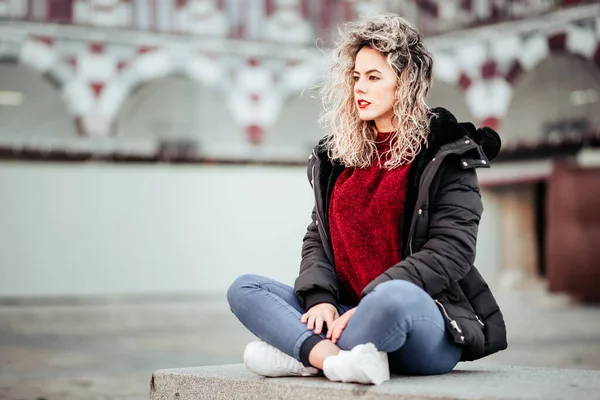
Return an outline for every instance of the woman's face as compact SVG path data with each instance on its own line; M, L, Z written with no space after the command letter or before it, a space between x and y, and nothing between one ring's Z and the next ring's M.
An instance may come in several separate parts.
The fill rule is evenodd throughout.
M358 53L355 60L354 79L354 92L355 104L358 110L361 120L368 121L373 120L379 132L394 131L394 126L392 123L393 115L393 105L395 101L395 94L397 86L397 79L392 69L388 64L384 56L378 51L364 46Z

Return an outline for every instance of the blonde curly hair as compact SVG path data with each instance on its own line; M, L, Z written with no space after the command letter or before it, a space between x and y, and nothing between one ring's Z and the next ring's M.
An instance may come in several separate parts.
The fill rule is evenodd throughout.
M324 108L319 120L320 124L328 133L325 137L325 144L330 158L338 160L347 167L365 168L369 166L375 157L385 160L384 165L389 170L411 162L426 142L429 131L431 114L425 100L432 83L432 56L425 47L422 36L414 26L404 18L392 13L386 13L362 18L357 21L344 24L340 29L341 39L332 52L333 59L329 74L320 89L320 93ZM397 77L396 101L393 105L395 132L391 137L390 150L378 156L375 140L377 132L374 122L361 120L354 100L354 84L353 75L356 55L365 46L379 51L385 58Z

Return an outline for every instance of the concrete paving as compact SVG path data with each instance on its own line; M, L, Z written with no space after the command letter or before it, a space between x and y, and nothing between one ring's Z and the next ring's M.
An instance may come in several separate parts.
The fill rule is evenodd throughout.
M150 400L195 399L229 400L234 399L260 400L269 399L295 399L299 400L320 398L334 400L358 397L365 400L398 399L424 400L435 399L485 399L506 400L525 399L564 400L589 400L600 399L600 371L587 371L501 366L489 366L471 363L461 365L449 374L441 376L411 377L395 376L389 381L377 386L335 383L323 378L264 378L251 373L242 365L232 365L158 371L153 375Z
M40 304L34 301L0 305L0 400L58 400L105 399L135 400L148 399L151 375L155 370L241 363L244 346L253 338L230 313L223 294L213 297L166 299L105 299L100 302L57 302ZM527 366L595 370L600 370L600 307L579 305L562 296L550 295L539 289L524 291L498 292L497 296L505 314L509 330L509 349L473 364Z

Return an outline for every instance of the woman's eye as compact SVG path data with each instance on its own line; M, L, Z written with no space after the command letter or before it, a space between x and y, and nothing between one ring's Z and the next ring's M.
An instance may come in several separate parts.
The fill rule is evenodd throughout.
M373 80L379 80L379 77L375 76L372 76L368 79Z
M353 76L353 80L354 82L358 81L359 77L357 76Z

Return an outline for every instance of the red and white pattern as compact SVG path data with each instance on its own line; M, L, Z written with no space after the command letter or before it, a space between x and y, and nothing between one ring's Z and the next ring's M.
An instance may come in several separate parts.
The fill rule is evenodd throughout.
M268 57L233 55L226 52L210 54L202 51L192 43L182 43L153 47L141 47L35 36L31 36L21 43L0 41L0 54L5 53L38 70L59 87L82 133L92 135L109 135L123 103L132 91L139 85L157 78L173 74L183 74L203 84L220 90L227 100L232 116L238 124L246 128L251 141L260 142L264 131L274 124L287 97L311 86L324 72L325 65L313 62L308 53L285 57ZM433 46L434 60L434 78L462 88L468 105L477 122L497 127L506 114L513 95L513 89L520 76L530 71L553 52L568 52L600 63L600 43L599 20L594 17L583 21L544 31L540 30L523 35L515 33L493 41L484 38L467 45L460 41L439 49ZM267 18L277 15L277 7L291 7L295 13L304 13L302 3L296 0L269 3Z
M266 32L267 23L279 9L291 6L299 7L299 11L274 18L282 22L292 18L293 30L302 30L292 36L316 37L328 42L340 23L353 19L357 16L382 11L388 11L404 15L417 24L422 33L429 35L486 24L538 16L555 10L589 2L589 0L565 0L561 1L535 0L409 0L402 1L382 0L0 0L0 17L52 22L83 24L107 27L122 27L157 32L215 32L214 36L222 37L225 31L227 37L251 40L262 40L265 36L281 38ZM305 35L299 21L308 25L311 34ZM203 21L207 26L196 26L192 21ZM209 25L217 31L209 30ZM301 15L298 20L294 14Z
M127 28L157 32L183 32L212 37L224 37L249 40L272 40L289 43L308 43L316 37L328 40L332 32L340 22L352 19L356 14L355 8L365 4L378 3L383 0L329 0L325 1L303 0L61 0L0 0L0 17L40 21L67 23L105 27Z
M568 52L600 63L600 41L599 20L590 20L584 25L570 25L561 28L529 35L513 35L491 42L484 41L450 50L434 52L434 77L444 82L459 86L464 90L467 103L474 117L482 121L497 125L506 115L513 93L513 87L522 75L533 69L553 52Z
M78 0L73 4L74 16L73 21L77 24L92 25L104 27L127 27L131 25L132 21L132 11L130 3L119 0Z
M190 0L187 5L181 7L175 11L176 25L179 31L207 37L227 37L230 31L229 22L226 14L220 9L215 1L211 0Z
M274 0L275 11L269 16L265 25L264 39L274 42L278 42L298 44L306 44L313 40L313 31L312 27L303 17L303 10L306 6L303 7L303 3L307 0Z
M274 124L280 109L288 96L316 83L320 72L314 63L297 60L266 60L260 62L253 58L246 59L242 57L234 58L203 54L192 48L136 48L96 42L84 44L58 41L48 37L32 37L23 44L17 58L23 63L31 66L46 75L53 75L54 83L58 85L82 134L104 136L111 134L113 125L125 100L134 89L143 83L176 73L185 75L205 86L212 86L222 91L227 100L232 115L239 125L246 127L251 142L260 143L263 131Z
M264 131L274 125L281 109L287 97L317 83L317 78L322 72L317 64L312 63L307 60L292 60L288 61L282 60L269 60L259 61L255 59L250 59L233 70L233 79L232 84L233 90L228 93L228 101L231 111L237 118L238 123L245 127L249 138L252 143L259 143L263 138Z

